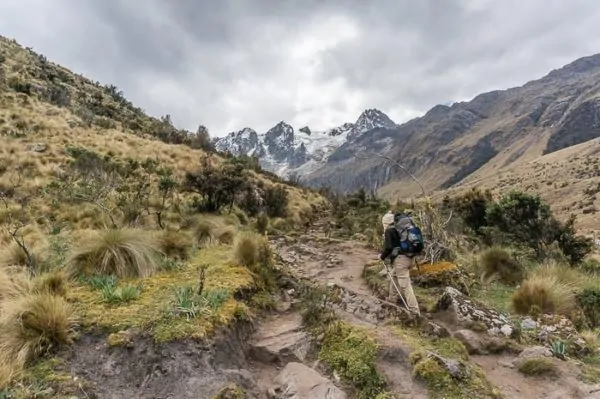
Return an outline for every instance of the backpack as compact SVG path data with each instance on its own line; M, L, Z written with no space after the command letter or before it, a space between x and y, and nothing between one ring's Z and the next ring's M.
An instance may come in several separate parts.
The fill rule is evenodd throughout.
M395 219L396 219L394 227L399 234L400 238L399 253L412 254L414 255L422 252L424 248L424 242L422 233L420 228L415 224L410 216L402 214L397 214Z

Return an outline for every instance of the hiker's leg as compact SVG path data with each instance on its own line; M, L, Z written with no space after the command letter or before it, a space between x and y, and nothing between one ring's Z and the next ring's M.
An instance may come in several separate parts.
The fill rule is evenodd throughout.
M405 300L409 310L417 314L420 314L418 303L414 294L410 278L409 270L413 261L412 258L405 256L399 256L396 260L396 277L401 293Z
M388 275L388 301L393 303L397 301L398 299L398 294L396 289L394 286L392 279L396 279L395 275L394 262L392 261L387 261L386 259L386 266L390 272L391 276Z

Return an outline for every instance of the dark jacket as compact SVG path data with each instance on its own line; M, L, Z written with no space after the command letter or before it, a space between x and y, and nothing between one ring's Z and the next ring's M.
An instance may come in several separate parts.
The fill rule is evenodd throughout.
M400 246L400 236L398 231L394 227L390 227L385 230L384 235L384 243L382 251L380 257L381 260L388 258L392 253L394 249ZM396 257L393 255L392 260Z

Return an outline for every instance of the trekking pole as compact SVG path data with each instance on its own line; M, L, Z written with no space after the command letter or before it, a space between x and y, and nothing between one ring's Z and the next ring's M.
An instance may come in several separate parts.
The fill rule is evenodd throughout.
M390 279L400 298L405 307L410 313L415 313L411 310L410 310L400 291L399 287L397 286L392 274L393 273L389 270L385 261L382 261L383 264Z

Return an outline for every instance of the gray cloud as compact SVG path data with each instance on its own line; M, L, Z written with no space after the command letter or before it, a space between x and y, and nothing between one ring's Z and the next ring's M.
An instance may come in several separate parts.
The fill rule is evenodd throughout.
M261 0L249 1L227 0L53 0L21 0L0 3L0 24L3 34L39 51L51 59L95 80L117 84L133 102L157 116L169 113L177 125L192 130L200 123L207 125L212 134L219 135L248 126L262 131L282 120L319 129L354 120L363 109L377 107L399 122L423 113L436 104L470 99L481 92L523 84L580 57L600 52L600 36L596 35L600 12L600 4L593 0L444 0L375 0Z

